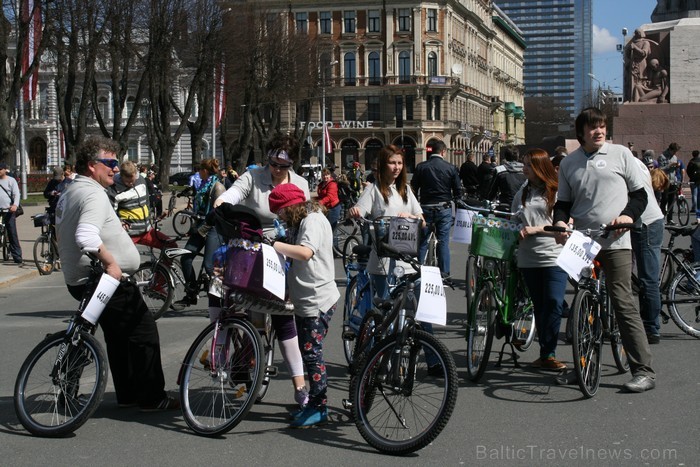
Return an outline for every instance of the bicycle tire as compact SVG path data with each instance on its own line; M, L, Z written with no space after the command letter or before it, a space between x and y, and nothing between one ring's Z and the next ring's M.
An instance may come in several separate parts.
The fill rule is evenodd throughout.
M571 318L574 324L574 330L572 338L573 361L579 387L585 397L590 398L595 395L599 387L601 372L601 356L603 333L603 328L593 293L589 290L580 288L575 297L571 312Z
M274 365L275 345L276 336L274 329L270 326L270 330L261 337L263 341L263 346L265 367L259 390L256 399L256 403L261 403L268 391L271 378L271 369Z
M34 262L41 276L42 275L49 275L53 272L55 263L54 258L53 247L47 235L40 235L35 241L33 247L33 256Z
M670 286L668 296L668 308L670 316L676 325L685 333L696 338L700 338L700 291L686 271L683 268L673 279ZM694 277L700 279L700 263L696 263L691 266L693 271Z
M349 324L345 325L345 323L352 323L351 318L359 318L360 323L357 327L358 331L364 317L360 308L361 298L359 289L359 275L355 275L350 281L346 289L344 304L343 315L344 331L353 331L356 329ZM356 332L355 339L349 340L343 338L343 348L346 361L350 367L353 361L354 341L358 337Z
M352 235L352 236L347 237L343 245L342 257L343 265L344 269L346 269L348 265L351 261L351 257L354 246L359 245L362 243L360 238L356 236Z
M2 249L2 255L3 261L7 261L9 258L9 247L6 229L7 228L3 227L2 237L0 238L0 242Z
M679 198L677 201L678 215L679 224L682 226L687 226L690 218L690 209L687 200L683 198Z
M437 239L434 233L435 232L431 232L428 238L427 243L426 256L425 256L423 264L428 266L438 267L437 246Z
M379 451L396 455L404 455L421 449L434 441L447 424L456 404L458 384L455 364L447 348L436 338L427 332L415 329L401 349L397 349L398 340L394 335L377 344L367 355L360 368L351 390L352 411L355 424L363 438L372 446ZM443 370L441 375L430 376L425 358L426 347L434 352ZM395 363L401 367L393 371ZM399 374L398 380L390 373Z
M230 341L228 346L229 355L221 359L224 363L212 373L209 354L212 348L212 340L217 322L209 324L197 337L187 352L181 371L180 386L180 398L183 416L188 426L196 433L203 436L217 436L230 430L243 420L256 401L263 376L264 352L259 332L247 321L231 317L220 323L221 328L220 333L225 333L225 339ZM219 359L214 354L213 359Z
M188 235L193 225L193 215L195 214L190 211L185 210L181 210L176 213L173 217L172 225L174 230L176 234L183 237Z
M361 361L363 357L382 337L374 333L376 327L383 322L384 315L375 309L367 311L364 317L354 343L352 355L349 364L349 371L352 376L356 371L356 366L354 363Z
M473 255L469 255L466 265L465 281L466 283L465 292L467 304L467 312L470 308L470 304L474 297L474 293L476 288L478 278L480 262L480 258Z
M627 354L623 346L618 323L610 303L608 303L608 313L610 313L609 322L610 322L609 331L609 338L614 361L617 368L620 373L626 373L630 368Z
M175 286L171 275L168 269L161 264L157 264L154 269L152 263L148 262L142 265L132 276L136 283L149 310L152 314L155 320L159 319L170 307L173 301Z
M496 316L496 300L490 282L486 282L483 287L479 290L476 301L470 310L467 322L467 369L468 375L471 381L476 382L482 377L486 369L492 346L495 330L494 328Z
M523 304L524 311L518 311L516 314L517 318L513 323L513 338L518 340L519 344L514 346L518 351L523 352L529 349L534 340L536 332L534 313L532 302L528 300L528 301L524 306Z
M93 414L102 400L106 386L108 365L104 351L94 336L87 332L80 332L80 338L75 345L67 341L66 330L48 336L31 351L20 369L14 388L14 407L21 424L33 435L45 437L61 437L72 433L83 425ZM51 376L63 343L69 344L63 356L58 377Z

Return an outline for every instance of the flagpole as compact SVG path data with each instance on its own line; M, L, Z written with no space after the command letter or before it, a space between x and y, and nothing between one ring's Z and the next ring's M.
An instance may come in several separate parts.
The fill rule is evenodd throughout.
M218 87L216 72L216 65L214 68L214 84L212 106L212 159L216 159L216 127L217 111L216 113L217 105L217 85Z

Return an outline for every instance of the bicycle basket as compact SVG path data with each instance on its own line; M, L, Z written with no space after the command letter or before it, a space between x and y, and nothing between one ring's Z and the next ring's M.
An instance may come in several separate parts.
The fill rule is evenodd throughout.
M508 260L513 258L517 245L520 230L522 226L517 223L503 219L488 217L478 215L473 217L471 253L480 256L504 260Z
M395 253L387 251L384 247L384 243L400 253L414 257L418 256L420 246L422 237L422 221L419 219L399 217L385 217L373 221L374 227L374 238L376 242L378 256L383 257L396 257Z
M51 221L50 222L50 217L48 213L44 213L42 214L38 214L32 217L34 225L34 227L40 227L50 225Z
M254 211L248 207L224 203L215 210L214 217L217 233L227 241L234 238L244 239L258 242L262 240L263 233L261 223Z

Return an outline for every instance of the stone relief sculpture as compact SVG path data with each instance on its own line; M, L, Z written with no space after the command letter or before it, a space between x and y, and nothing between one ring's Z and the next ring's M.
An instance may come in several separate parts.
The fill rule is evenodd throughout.
M651 41L647 39L644 31L640 29L636 29L632 39L627 43L625 54L625 63L627 71L631 76L631 84L633 90L635 85L644 79L647 63L647 58L651 53Z
M646 79L640 80L635 86L634 84L632 99L633 102L649 102L654 100L658 103L666 102L666 98L669 90L668 83L668 72L661 67L659 60L654 58L649 61Z
M659 43L648 38L643 30L638 28L634 32L634 36L625 47L624 63L627 89L626 98L633 102L652 102L661 103L666 102L669 90L668 83L668 71L663 68L659 60Z

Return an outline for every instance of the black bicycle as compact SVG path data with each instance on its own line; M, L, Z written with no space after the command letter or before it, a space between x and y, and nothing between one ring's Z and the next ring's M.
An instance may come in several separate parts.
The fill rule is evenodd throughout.
M53 219L53 215L48 212L31 216L35 227L41 227L41 234L35 241L33 248L33 256L36 267L41 275L49 275L55 270L60 268L60 261Z
M82 426L93 414L102 400L107 382L108 363L103 348L94 336L97 326L82 318L82 313L90 300L103 272L102 266L95 256L89 255L91 259L90 274L86 286L84 295L66 330L49 335L32 350L22 365L16 380L14 391L14 407L21 424L33 435L47 437L60 437L70 434Z

